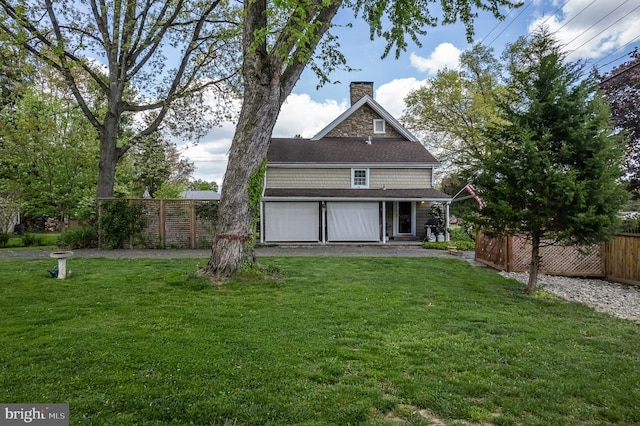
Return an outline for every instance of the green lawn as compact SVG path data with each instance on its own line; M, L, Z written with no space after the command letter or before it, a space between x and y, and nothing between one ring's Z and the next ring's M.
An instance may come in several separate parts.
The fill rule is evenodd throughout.
M42 232L31 232L18 236L10 235L5 247L0 247L0 251L3 249L10 249L23 248L28 250L41 249L47 249L56 248L60 233ZM24 244L26 240L29 244Z
M421 258L305 258L264 258L264 264L281 273L282 280L261 281L248 273L242 280L215 287L194 274L198 260L116 260L72 258L67 264L74 274L66 281L47 278L53 261L0 260L0 402L65 403L70 405L71 424L111 425L188 424L419 425L438 418L450 424L561 425L640 424L640 325L598 313L582 305L564 302L542 293L526 297L521 284L455 259Z

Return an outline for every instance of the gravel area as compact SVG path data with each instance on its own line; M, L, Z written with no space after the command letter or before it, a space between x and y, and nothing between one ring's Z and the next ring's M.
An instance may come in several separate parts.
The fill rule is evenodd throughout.
M640 323L640 287L615 283L597 279L575 278L545 275L538 275L538 285L548 291L566 300L587 304L600 312L604 312L622 318L635 321ZM528 280L528 273L499 272L502 276L515 279L526 284Z

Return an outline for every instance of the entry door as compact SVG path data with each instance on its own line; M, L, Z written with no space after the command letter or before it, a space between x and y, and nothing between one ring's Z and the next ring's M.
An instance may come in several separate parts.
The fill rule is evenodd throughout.
M415 204L412 202L396 202L396 223L397 235L415 235Z

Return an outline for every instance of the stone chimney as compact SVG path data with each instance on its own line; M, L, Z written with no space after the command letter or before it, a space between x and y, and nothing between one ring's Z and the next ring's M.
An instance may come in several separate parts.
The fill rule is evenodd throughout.
M369 95L373 100L373 82L350 82L350 99L351 105L353 105L366 95Z

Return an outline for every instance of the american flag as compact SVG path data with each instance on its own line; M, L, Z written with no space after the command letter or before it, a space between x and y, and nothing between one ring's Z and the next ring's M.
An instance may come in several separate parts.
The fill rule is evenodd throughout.
M480 210L481 209L485 207L486 207L486 203L476 194L477 190L472 184L467 184L464 189L478 202Z

